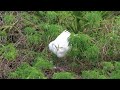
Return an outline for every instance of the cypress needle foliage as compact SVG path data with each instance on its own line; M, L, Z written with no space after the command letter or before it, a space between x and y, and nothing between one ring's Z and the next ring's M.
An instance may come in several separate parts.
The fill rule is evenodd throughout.
M13 24L15 20L15 16L11 14L6 14L5 16L4 14L3 20L5 21L6 25L9 25Z
M92 60L94 61L99 59L99 48L97 46L93 45L94 46L90 46L84 53L84 56L87 58L85 59Z
M53 63L47 60L42 58L43 57L38 57L37 56L36 61L34 65L34 67L38 68L36 69L42 69L40 70L45 69L52 69L53 67Z
M30 45L35 45L38 44L36 45L40 44L41 40L41 33L35 30L35 28L30 27L26 27L24 30L25 35L26 34L28 42Z
M60 72L58 73L54 73L53 78L54 79L74 79L74 74L73 74L69 72Z
M1 48L1 52L3 53L1 53L3 57L7 60L11 60L9 61L14 60L15 60L17 56L17 54L18 54L16 49L13 44L9 44L4 46Z
M22 64L21 65L21 66L17 68L18 69L14 72L9 73L9 78L15 78L18 79L16 78L27 79L45 79L44 75L39 69L39 71L33 67L31 67L28 63L24 63Z
M107 71L111 71L114 70L114 66L112 62L104 62L102 63L103 69L103 70Z
M94 60L92 61L97 60L98 60L99 54L99 48L92 42L92 38L85 34L72 34L70 39L68 40L70 40L70 44L72 48L70 52L70 56L71 56L81 59Z
M119 63L120 57L120 11L0 11L0 64L1 70L0 74L2 79L7 77L11 78L28 79L44 79L48 78L59 79L74 79L76 74L82 78L89 79L120 79L120 61ZM55 40L58 35L65 30L70 31L71 35L69 39L69 43L70 49L66 56L62 58L58 58L57 56L50 52L48 46L51 41ZM57 67L65 67L63 71ZM12 74L7 75L9 71Z
M106 79L106 76L102 75L100 71L99 73L99 70L91 70L87 71L82 71L82 77L85 79Z

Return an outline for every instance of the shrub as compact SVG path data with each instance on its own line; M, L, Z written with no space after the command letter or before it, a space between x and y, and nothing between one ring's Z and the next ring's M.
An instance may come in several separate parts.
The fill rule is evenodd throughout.
M44 23L42 24L41 25L42 30L43 28L44 34L42 37L42 39L46 46L48 46L48 45L52 40L56 39L57 36L64 30L62 26L54 24L50 24L46 23L45 25ZM47 42L44 42L45 41Z
M13 24L15 20L15 16L11 14L7 14L5 15L4 15L3 19L5 22L5 23L9 25L9 24Z
M69 40L70 40L70 43L71 47L72 47L69 55L72 57L75 57L81 59L93 60L97 60L99 56L99 48L92 42L92 38L87 35L83 34L75 34L77 35L73 34L72 34Z
M110 78L111 79L120 79L120 70L116 70L112 72L111 71Z
M4 44L5 43L7 42L7 35L6 31L1 31L0 29L0 42Z
M82 71L82 78L87 79L106 79L106 76L102 74L99 70L91 70L87 71Z
M103 70L108 72L114 70L114 64L113 66L112 62L104 62L106 61L102 62Z
M117 62L117 60L114 64L114 66L116 70L120 70L120 62Z
M102 13L99 11L92 11L90 12L86 12L84 17L82 18L85 18L85 22L87 22L87 26L90 28L96 28L100 27L100 23L102 20Z
M11 72L9 74L9 78L13 78L24 79L45 79L44 75L39 69L39 71L33 67L31 67L28 63L24 63L20 65L16 70L17 71Z
M74 75L72 73L68 72L60 72L58 73L54 73L53 78L54 79L74 79Z
M41 70L42 69L52 69L53 67L53 63L47 60L40 57L37 57L35 64L34 62L34 67L36 67L36 68Z
M20 14L21 18L22 17L24 25L28 26L32 26L30 25L34 26L39 24L40 20L40 18L39 17L34 15L35 14L28 14L27 12L23 12L21 13Z
M117 60L114 64L114 70L111 72L110 77L112 79L120 79L120 62L117 62Z
M25 27L24 29L24 33L27 35L34 35L32 34L36 33L35 28L31 27Z
M14 60L17 56L17 51L13 44L9 44L5 46L4 46L2 50L3 52L3 54L2 54L5 59L10 60Z
M57 18L57 13L54 11L50 11L46 12L46 22L51 23L55 24L54 23L56 22Z
M88 48L87 49L84 53L84 55L87 60L91 60L94 61L98 60L99 56L99 48L95 45L93 46L91 46Z
M32 68L32 71L27 78L28 79L46 79L46 78L42 72L41 71L34 68Z
M28 42L30 45L36 45L40 43L41 41L41 34L35 30L35 28L30 27L26 27L24 30L25 35L26 34Z

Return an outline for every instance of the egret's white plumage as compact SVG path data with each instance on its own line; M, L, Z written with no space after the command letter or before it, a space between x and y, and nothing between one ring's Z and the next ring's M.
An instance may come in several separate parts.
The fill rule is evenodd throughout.
M70 49L69 44L68 38L70 37L71 33L66 30L62 32L54 41L50 42L49 46L49 50L53 52L53 53L57 55L57 57L64 57L68 50Z

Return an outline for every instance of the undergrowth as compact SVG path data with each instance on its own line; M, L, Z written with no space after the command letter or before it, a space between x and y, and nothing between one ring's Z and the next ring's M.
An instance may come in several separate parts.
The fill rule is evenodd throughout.
M119 63L120 57L120 17L119 12L107 11L0 11L0 17L2 18L0 24L0 66L1 70L0 74L1 78L27 79L50 79L48 78L55 79L74 79L78 78L85 79L120 79L120 61ZM69 39L69 44L71 48L64 58L57 58L54 54L50 52L48 48L48 44L52 41L64 30L67 30L72 33Z

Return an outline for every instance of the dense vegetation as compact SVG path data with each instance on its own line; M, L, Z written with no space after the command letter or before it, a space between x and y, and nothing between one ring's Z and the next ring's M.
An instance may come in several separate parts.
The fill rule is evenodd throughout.
M9 79L120 79L120 22L120 11L0 11L0 78ZM72 47L71 49L64 58L59 58L51 52L50 52L48 48L48 44L58 36L63 30L68 30L72 34L69 40L70 44Z

